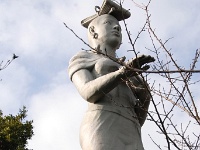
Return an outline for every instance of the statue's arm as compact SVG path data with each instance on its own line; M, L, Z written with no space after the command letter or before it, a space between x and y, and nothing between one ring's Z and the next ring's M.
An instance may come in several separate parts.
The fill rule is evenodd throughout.
M72 78L72 82L74 83L80 94L83 98L89 102L93 103L97 101L107 93L109 92L117 86L121 81L122 74L120 69L114 72L112 72L102 76L95 79L90 71L86 69L81 69L73 74Z
M139 100L139 102L136 106L135 110L139 120L139 122L141 126L143 125L145 121L147 116L148 110L150 104L151 96L149 86L146 81L142 81L144 80L138 75L139 76L135 76L131 78L132 85L133 85L131 89L134 94L135 95L136 95Z

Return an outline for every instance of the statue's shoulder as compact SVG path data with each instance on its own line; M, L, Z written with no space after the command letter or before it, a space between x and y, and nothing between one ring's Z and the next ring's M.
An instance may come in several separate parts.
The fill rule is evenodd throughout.
M97 55L92 52L88 51L80 51L74 55L71 59L70 62L72 62L78 59L90 59L95 57L96 59Z
M75 56L86 57L97 55L90 51L81 50L83 51L79 51Z
M93 68L93 67L98 59L101 58L98 55L92 52L86 51L81 51L79 52L71 58L70 62L69 63L68 71L69 73L70 79L72 79L73 74L79 70L82 69L89 69Z

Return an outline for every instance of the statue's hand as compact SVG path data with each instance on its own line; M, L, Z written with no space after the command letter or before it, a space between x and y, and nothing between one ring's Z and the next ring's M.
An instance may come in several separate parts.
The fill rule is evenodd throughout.
M151 67L150 66L146 64L149 63L150 63L155 61L154 57L153 57L149 55L148 56L146 55L142 55L140 56L139 56L136 58L131 59L126 62L126 65L132 68L134 68L142 70L147 70ZM127 68L123 66L124 67L120 68L120 72L126 76L127 77L131 77L139 74L137 73L139 72L134 72Z
M140 69L143 70L147 70L151 67L150 66L146 64L149 63L150 63L155 61L154 57L153 57L149 55L148 56L146 55L140 55L142 56L137 56L139 57L135 58L128 60L128 62L126 63L129 67L134 68Z

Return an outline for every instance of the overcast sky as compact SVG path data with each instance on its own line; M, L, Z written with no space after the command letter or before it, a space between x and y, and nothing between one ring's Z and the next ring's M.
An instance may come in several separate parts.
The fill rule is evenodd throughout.
M86 29L79 24L81 20L95 13L94 6L102 4L101 0L39 0L0 0L0 60L5 62L12 57L13 52L19 56L8 68L0 72L0 102L0 109L6 114L16 114L24 104L28 110L28 119L34 120L34 135L28 147L35 150L80 150L79 141L79 129L82 117L87 108L87 104L79 95L69 78L67 72L68 63L70 58L83 48L87 49L89 48L73 35L63 24L64 21L70 27L82 38L87 42ZM172 48L175 58L184 66L188 67L196 49L200 48L200 8L200 0L162 0L160 1L151 1L150 9L152 25L156 30L159 37L165 41L169 38L174 37L169 41L168 48ZM130 10L132 14L131 18L127 20L128 26L131 31L133 40L145 21L145 14L141 9L137 8L131 0L125 0L124 7ZM157 149L151 141L148 135L155 131L149 126L152 124L147 121L143 128L143 141L145 149ZM124 37L122 46L118 52L118 57L127 56L129 59L135 55L126 51L131 48L126 37L125 29L123 32ZM136 46L137 50L144 54L150 54L144 47L150 47L150 43L146 34L144 33L139 40ZM140 4L141 0L135 0ZM199 70L200 65L196 66ZM148 1L143 0L144 3Z

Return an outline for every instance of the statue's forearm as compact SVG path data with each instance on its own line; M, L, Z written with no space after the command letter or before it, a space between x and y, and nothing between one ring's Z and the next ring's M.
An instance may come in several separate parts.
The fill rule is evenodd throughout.
M98 100L113 89L121 82L121 78L122 76L120 70L116 70L118 71L112 72L107 74L92 80L88 81L89 82L79 83L76 79L72 82L77 82L75 84L79 92L83 98L89 102L91 102L93 103ZM80 72L77 72L74 78L81 78L82 76Z

